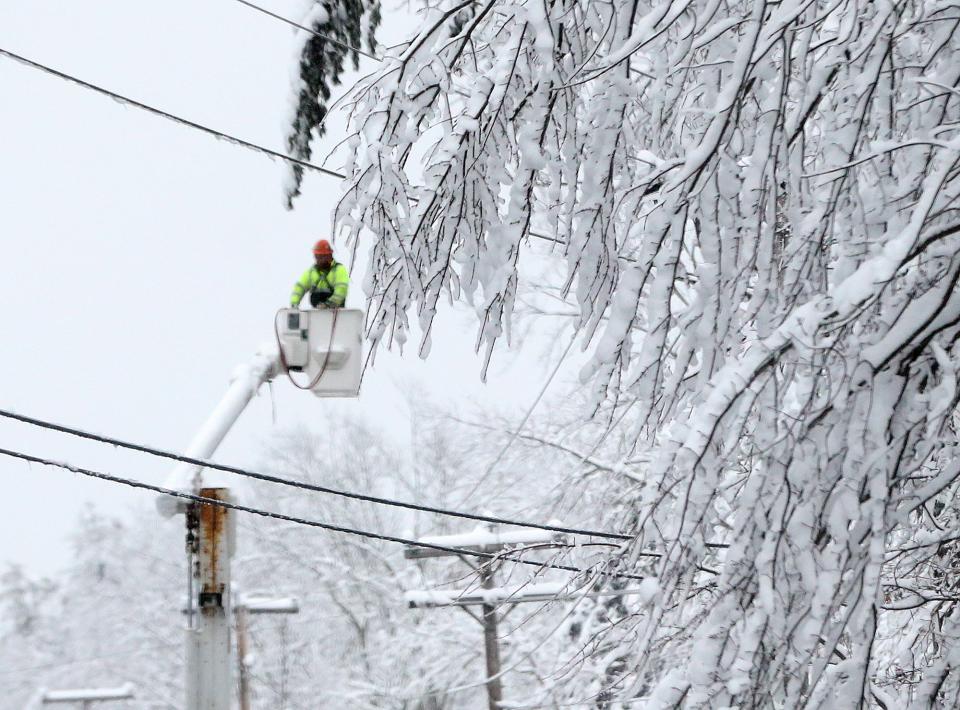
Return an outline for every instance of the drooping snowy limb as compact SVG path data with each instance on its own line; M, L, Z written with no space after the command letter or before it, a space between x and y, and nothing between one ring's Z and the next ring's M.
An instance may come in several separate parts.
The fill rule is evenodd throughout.
M328 113L332 87L340 83L348 58L355 69L359 67L359 59L364 41L370 50L376 50L375 32L381 20L380 0L302 0L305 10L297 35L298 61L297 73L293 83L288 122L287 146L292 156L308 162L312 154L312 139L326 134L325 121ZM287 167L284 194L288 208L292 208L294 199L299 196L303 175L303 166L291 163Z
M595 356L582 375L594 386L597 406L629 408L633 437L612 461L644 457L641 488L630 498L639 549L662 548L655 608L617 622L618 651L601 662L616 668L613 697L651 696L666 705L833 707L915 696L915 688L881 672L893 617L916 642L912 677L942 673L941 696L957 676L947 659L951 642L928 644L923 618L886 608L903 596L934 606L953 593L928 572L949 567L955 474L957 379L960 331L960 37L955 9L950 3L768 2L764 0L617 3L487 0L464 15L456 3L432 11L403 55L353 92L352 154L338 222L355 239L364 228L377 235L366 289L371 298L370 335L375 345L405 341L410 310L417 314L428 352L431 324L441 298L473 302L481 322L477 346L487 348L509 331L524 240L541 231L564 244L563 296L575 297L583 343ZM698 566L719 566L723 574L701 599ZM705 545L720 537L731 544L723 553ZM619 563L639 564L628 552Z

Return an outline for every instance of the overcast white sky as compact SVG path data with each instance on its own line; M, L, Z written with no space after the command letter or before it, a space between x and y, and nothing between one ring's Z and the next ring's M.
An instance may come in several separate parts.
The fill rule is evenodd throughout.
M310 175L296 211L283 210L280 163L164 120L0 57L0 407L171 450L182 450L225 390L231 371L271 337L274 311L285 304L292 282L310 262L310 245L326 234L338 184L329 178ZM272 148L282 149L295 42L292 29L229 0L134 2L127 0L8 0L0 4L0 46L144 102ZM335 403L298 392L283 381L274 386L279 428L305 423L320 430L335 411L366 417L403 447L411 424L398 387L439 396L451 405L490 401L522 413L547 375L540 345L530 346L517 363L495 367L495 384L478 384L479 363L472 351L474 332L463 315L442 319L429 363L395 354L379 358L358 402ZM70 560L66 535L85 504L138 517L146 525L172 525L153 514L152 495L0 457L4 494L0 501L0 563L19 562L34 574L50 574ZM0 446L161 484L170 467L161 460L119 452L0 419ZM275 430L266 388L221 447L216 459L238 465L257 465L263 443ZM297 20L304 0L262 0L269 9ZM393 14L388 33L416 22ZM350 306L364 307L359 286L352 291ZM340 139L336 124L327 144Z

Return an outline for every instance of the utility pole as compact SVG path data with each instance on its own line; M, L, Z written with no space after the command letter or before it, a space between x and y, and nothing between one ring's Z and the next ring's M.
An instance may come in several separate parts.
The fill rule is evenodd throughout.
M294 614L299 612L299 601L294 598L285 598L273 599L251 596L241 596L234 608L237 638L237 657L239 684L238 689L239 694L240 710L250 710L249 693L249 668L246 661L247 655L247 632L248 614Z
M240 710L250 710L249 697L249 671L247 663L247 618L248 612L245 606L239 605L235 608L235 617L237 640L238 688Z
M498 620L497 607L490 603L483 603L482 608L482 622L484 634L485 657L486 661L488 705L489 710L499 710L500 704L503 698L502 684L500 674L501 670L500 653L498 637ZM485 589L494 589L494 570L488 565L481 569L481 586Z
M217 500L228 501L228 489L212 487L218 475L205 468L200 461L210 459L260 387L288 369L284 361L291 360L312 379L308 389L320 397L358 397L362 370L362 340L363 312L353 309L300 311L296 309L282 309L283 328L275 321L276 343L261 348L249 363L235 370L228 390L192 440L183 458L165 481L164 488ZM188 627L186 631L186 710L229 710L232 682L230 661L230 562L235 540L235 514L227 509L196 502L187 504L182 497L162 495L155 501L158 512L166 518L186 512L188 572Z
M563 541L564 535L537 529L522 529L499 532L492 527L480 528L470 533L422 538L418 541L446 547L454 547L469 551L495 553L517 545L540 544ZM499 710L503 700L497 606L492 595L480 594L482 612L479 619L471 613L471 617L480 622L483 628L484 640L488 710ZM409 546L405 550L405 558L410 559L419 559L431 557L460 556L456 552ZM485 591L495 590L495 571L490 564L484 564L479 571L481 586ZM408 595L409 606L452 606L456 604L415 604Z
M42 693L41 700L42 704L78 703L81 710L92 710L93 703L117 700L130 699L134 697L134 686L129 683L123 686L116 688L79 689L48 691Z
M186 710L229 710L232 684L230 657L230 560L235 542L235 513L223 507L195 502L186 502L181 498L163 495L156 500L157 512L166 517L185 513L188 568L188 626L186 630ZM273 345L262 349L248 364L237 369L226 393L190 443L185 456L193 459L209 459L262 385L281 371L280 354ZM229 501L229 489L214 486L213 480L221 477L198 465L181 461L167 478L164 487L216 500Z
M187 514L188 526L192 521L197 526L195 531L188 532L188 541L194 540L195 563L192 570L192 589L196 591L189 603L193 625L187 629L187 661L186 710L229 710L231 693L230 638L229 610L230 606L230 558L233 552L235 529L233 513L229 509L205 503L191 503ZM229 490L225 488L202 488L199 493L200 497L229 502Z

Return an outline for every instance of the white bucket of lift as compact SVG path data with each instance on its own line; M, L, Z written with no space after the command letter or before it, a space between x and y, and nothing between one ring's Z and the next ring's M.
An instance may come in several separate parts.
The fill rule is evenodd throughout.
M301 372L302 386L312 385L310 389L316 395L322 397L353 397L358 395L362 368L362 343L363 311L355 309L322 309L312 310L282 309L277 317L278 339L286 366L293 373Z

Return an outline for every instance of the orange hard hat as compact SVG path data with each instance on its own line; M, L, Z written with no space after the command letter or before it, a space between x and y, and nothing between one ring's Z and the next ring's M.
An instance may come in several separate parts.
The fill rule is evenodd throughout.
M324 239L320 239L322 240L317 241L313 249L313 253L316 255L327 255L332 256L333 252L332 248L329 242Z

